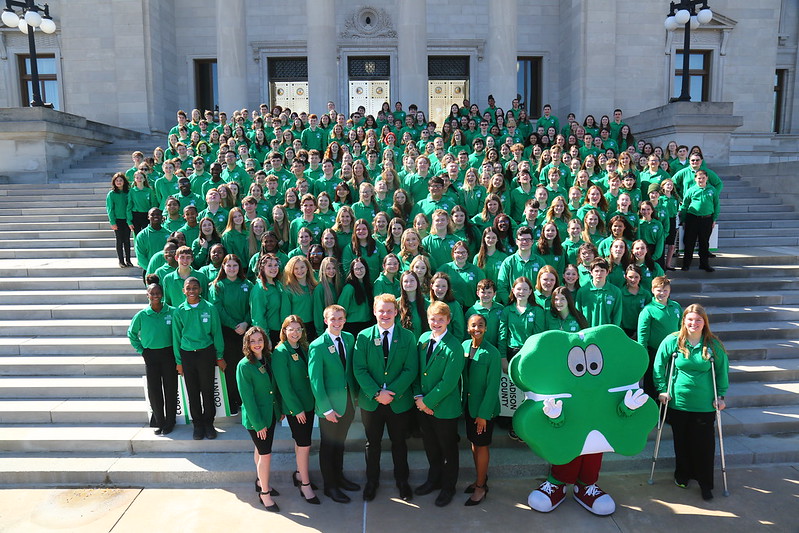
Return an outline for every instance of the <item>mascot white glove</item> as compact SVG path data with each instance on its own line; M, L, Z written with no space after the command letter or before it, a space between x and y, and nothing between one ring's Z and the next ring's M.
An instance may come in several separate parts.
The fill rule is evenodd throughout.
M543 411L545 415L552 419L557 419L561 415L562 411L562 400L556 400L553 398L546 398L543 403Z
M639 408L645 404L648 398L642 389L636 389L635 391L629 390L626 393L624 399L624 403L627 408L631 410L635 410Z

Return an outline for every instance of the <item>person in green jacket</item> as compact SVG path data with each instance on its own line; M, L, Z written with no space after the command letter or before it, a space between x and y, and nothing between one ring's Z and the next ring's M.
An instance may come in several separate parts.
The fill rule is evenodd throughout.
M566 286L559 286L552 291L551 306L545 316L545 331L564 331L568 333L574 333L579 331L588 327L585 317L576 309L571 292Z
M224 356L227 364L226 379L231 415L237 414L241 405L241 401L236 383L237 366L242 357L243 336L252 323L250 307L250 297L254 285L245 277L245 268L240 258L233 254L229 254L222 260L222 267L217 277L210 285L210 301L215 305L220 317L225 347Z
M621 287L622 299L622 318L621 327L630 338L637 341L637 325L639 316L641 312L652 299L652 295L650 291L640 286L642 277L640 267L631 263L624 270L625 285Z
M379 484L381 445L385 426L388 427L394 470L394 477L401 499L408 501L412 499L413 494L408 483L409 472L406 437L412 422L414 404L412 386L418 375L418 360L416 352L417 339L412 332L396 323L400 307L394 294L379 293L374 299L373 312L378 324L363 330L357 336L353 358L353 372L359 389L358 402L361 408L361 416L366 434L366 459L367 481L364 491L364 500L369 501L374 498Z
M271 455L276 423L283 418L279 411L279 397L271 361L271 351L268 346L267 333L260 327L250 327L243 337L243 357L236 366L236 381L242 402L242 424L250 435L255 447L254 456L257 476L255 485L262 503L269 512L278 512L279 508L272 498L278 492L271 489L269 484L271 463Z
M657 393L654 386L653 377L653 369L656 353L663 339L680 328L680 323L682 315L682 307L675 301L670 299L671 281L665 276L657 276L651 283L653 298L639 314L637 328L637 341L648 350L650 361L648 369L644 375L642 388L652 399L657 399Z
M598 256L592 260L588 269L591 275L591 279L578 290L575 299L575 304L578 310L584 315L590 326L595 326L607 324L614 324L621 327L622 309L622 298L620 289L606 280L610 269L607 260Z
M419 359L419 372L413 388L416 407L420 412L419 419L425 451L429 465L426 481L414 490L414 494L422 496L441 488L434 504L440 507L448 506L454 495L459 472L458 432L458 420L462 412L462 404L460 382L465 364L464 351L459 341L448 330L451 318L451 308L443 301L432 302L428 309L427 318L430 331L422 334L417 344L417 355Z
M365 258L355 258L350 264L348 273L337 302L348 311L348 318L345 330L354 335L372 324L371 306L373 299L373 287L369 280L369 271Z
M300 486L305 499L314 497L314 486L310 480L309 467L310 448L314 417L314 397L311 387L308 366L308 343L304 321L298 316L290 313L283 321L280 328L280 342L272 352L272 367L281 399L281 411L287 418L295 444L296 471L292 475L294 486Z
M275 254L268 253L261 256L257 265L257 278L250 295L250 308L252 323L268 332L268 339L272 348L276 347L280 340L282 288L279 278L280 270L280 261Z
M183 245L176 250L175 257L177 261L177 268L164 276L162 283L164 290L164 294L165 302L176 307L185 300L185 293L184 286L185 282L188 278L193 277L199 280L201 284L201 296L205 299L208 295L209 284L206 276L191 266L193 261L193 255L190 247Z
M325 331L308 346L308 369L311 389L315 400L315 410L319 420L320 439L319 454L319 464L324 484L324 494L337 503L348 503L351 499L341 490L354 491L360 490L360 486L346 478L343 473L343 466L346 437L350 426L354 418L354 400L357 396L358 387L353 375L353 355L355 339L353 335L343 330L347 317L347 311L340 305L334 304L325 308L324 313Z
M173 350L172 327L174 308L163 303L163 290L159 283L157 276L148 276L147 296L149 305L135 314L126 333L131 344L138 353L142 355L145 363L148 397L152 415L150 423L156 435L165 435L171 433L176 423L178 380Z
M486 278L485 273L478 267L474 264L468 261L469 251L467 242L460 240L454 244L451 253L453 261L444 264L439 267L438 271L448 275L452 285L452 291L456 299L464 309L471 306L475 303L477 286L480 281Z
M460 342L466 337L465 330L465 318L462 305L455 298L451 280L447 274L442 272L437 272L431 279L430 283L429 302L441 301L447 304L451 311L450 322L447 328L453 336Z
M709 240L719 214L719 191L708 184L708 174L703 170L698 170L695 175L696 185L686 191L680 210L680 219L684 229L684 250L682 270L688 272L692 260L694 248L698 241L700 268L710 273L716 271L709 263Z
M467 331L470 339L463 342L462 346L466 360L463 375L463 403L467 438L470 442L476 471L475 482L465 489L473 494L465 502L465 506L476 506L484 500L488 492L487 481L490 454L489 449L492 439L495 418L499 413L499 391L501 372L500 355L497 349L485 340L487 325L485 318L478 314L472 314L467 321Z
M316 331L324 331L324 310L329 306L337 303L341 292L342 284L342 277L339 266L338 260L332 256L322 258L318 273L318 283L314 289L312 294L313 302L313 320Z
M545 310L534 301L530 301L533 289L533 283L527 278L521 275L513 283L508 303L504 308L500 319L498 348L502 358L503 371L507 373L508 362L515 356L530 336L544 331Z
M427 326L426 315L426 306L427 306L421 284L417 275L411 270L407 270L400 275L401 294L399 300L399 324L413 333L417 341Z
M127 210L130 185L124 174L118 171L113 177L111 181L111 188L106 197L106 210L110 226L115 235L116 249L120 268L132 267L131 257L130 236L131 229L127 221Z
M169 236L169 232L162 227L163 215L159 208L154 207L149 210L148 215L149 225L145 228L136 236L135 243L135 251L139 267L146 270L151 259L156 253L162 250Z
M245 262L245 266L249 264L250 255L249 250L249 233L246 227L244 214L241 208L235 207L230 210L226 227L221 237L221 241L228 253L235 254Z
M314 313L314 302L312 295L317 283L309 260L303 256L295 256L288 261L283 272L283 288L281 302L281 316L296 315L302 319L305 329L308 338L315 339L317 334L313 321Z
M721 411L726 407L725 398L729 383L727 354L720 340L711 331L705 308L698 304L691 304L684 310L680 330L669 335L660 344L654 366L654 381L660 403L668 405L667 419L672 428L675 457L675 483L682 488L686 487L691 479L697 480L703 500L713 499L715 447L714 420L716 416L716 410Z
M127 224L136 236L137 234L147 226L147 213L151 208L156 206L155 193L150 187L146 174L142 171L136 171L128 193L128 200L126 210Z
M178 373L184 376L189 404L189 411L194 425L193 440L216 439L217 433L213 425L215 416L214 391L214 365L219 366L221 372L227 367L223 357L224 347L219 316L214 306L206 300L201 298L202 284L196 277L190 277L184 281L183 289L186 300L175 307L172 323L173 350Z
M391 294L398 298L400 297L401 289L399 279L400 260L394 253L390 253L384 257L382 262L383 270L377 278L373 287L373 295L386 294Z
M494 347L498 346L499 338L499 326L500 320L504 306L495 300L496 292L496 284L491 280L486 278L478 282L476 291L477 299L473 305L466 310L465 316L468 317L474 314L480 314L486 321L486 331L483 339Z

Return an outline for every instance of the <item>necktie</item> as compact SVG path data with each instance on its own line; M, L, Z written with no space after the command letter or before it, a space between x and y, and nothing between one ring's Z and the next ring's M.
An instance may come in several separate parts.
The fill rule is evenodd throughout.
M336 337L337 350L341 361L344 368L346 369L346 361L344 348L343 343L341 339L341 337Z
M388 331L384 331L383 333L382 346L384 358L385 363L387 364L388 360L389 348L389 343L388 336L389 338L389 333Z
M296 350L297 355L305 362L307 363L307 360L306 355L302 349L298 346Z
M428 363L430 359L435 346L435 341L431 338L429 342L426 357L427 357L427 361Z

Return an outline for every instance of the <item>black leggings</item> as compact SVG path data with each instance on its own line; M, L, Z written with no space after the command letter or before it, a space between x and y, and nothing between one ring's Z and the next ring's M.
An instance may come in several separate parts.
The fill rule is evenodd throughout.
M132 219L133 231L136 236L137 234L149 224L147 212L132 211Z
M116 250L119 262L124 263L131 261L130 230L125 219L116 219L117 230L114 230L116 242Z
M148 395L150 406L153 412L151 426L161 428L174 426L176 421L178 385L178 377L173 350L172 346L164 348L156 349L144 349L142 355L145 363Z

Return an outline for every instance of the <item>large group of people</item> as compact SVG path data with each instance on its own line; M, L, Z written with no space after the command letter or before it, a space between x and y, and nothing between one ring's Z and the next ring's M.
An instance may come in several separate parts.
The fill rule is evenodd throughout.
M692 305L683 312L671 298L666 271L674 270L677 226L684 225L683 270L688 270L698 242L700 267L712 273L708 240L719 211L720 178L704 165L701 148L670 143L662 148L634 138L619 109L597 120L590 114L580 123L571 113L563 127L547 105L534 121L516 99L506 113L491 98L485 111L474 104L455 105L441 126L429 121L417 107L385 104L376 118L360 109L346 118L331 103L321 116L261 105L258 110L224 113L179 111L166 148L156 148L151 157L135 151L132 169L115 174L107 197L108 219L116 235L119 267L132 267L130 237L147 286L149 305L134 317L127 336L145 359L154 432L168 435L175 427L177 374L184 375L195 439L215 438L213 392L214 366L224 372L232 413L239 413L255 444L256 489L266 510L279 510L268 478L274 425L286 417L294 439L297 467L293 480L306 502L319 503L309 472L311 429L317 416L320 430L319 457L324 494L335 502L350 502L347 492L362 489L343 472L344 443L357 407L367 433L365 500L373 500L379 486L381 441L387 427L399 496L406 500L438 490L436 506L452 502L458 477L458 422L463 416L477 474L465 505L478 505L486 496L490 443L499 412L499 378L530 336L552 329L573 332L592 326L615 324L648 349L651 363L642 383L649 396L669 405L669 420L679 420L685 440L674 447L689 457L674 472L679 486L697 478L705 497L712 487L712 443L703 442L701 455L692 448L697 427L716 406L690 384L707 379L708 352L716 357L719 391L726 391L726 361L722 345L710 332L704 310ZM407 437L420 428L429 465L426 482L412 491L408 485ZM681 353L673 387L666 383L664 368L673 353Z

